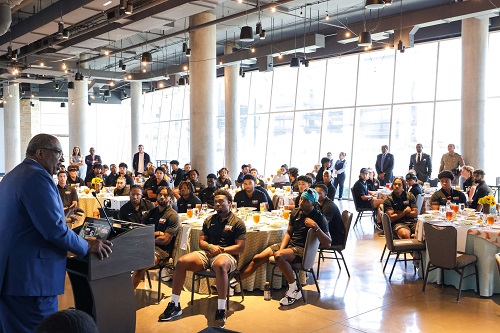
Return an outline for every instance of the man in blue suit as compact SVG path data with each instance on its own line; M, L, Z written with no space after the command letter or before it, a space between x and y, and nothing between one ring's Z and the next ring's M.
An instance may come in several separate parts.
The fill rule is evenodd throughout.
M84 240L66 226L62 202L52 176L56 172L58 163L63 162L61 145L56 137L41 133L32 138L27 147L25 160L6 175L0 183L0 333L21 332L32 332L43 318L58 310L57 295L64 293L66 261L67 251L82 256L88 253L95 253L102 259L111 253L110 241Z
M394 160L394 156L388 152L389 150L388 144L381 147L382 153L377 156L376 165L375 165L377 173L377 177L381 186L385 186L386 183L392 182L393 176Z

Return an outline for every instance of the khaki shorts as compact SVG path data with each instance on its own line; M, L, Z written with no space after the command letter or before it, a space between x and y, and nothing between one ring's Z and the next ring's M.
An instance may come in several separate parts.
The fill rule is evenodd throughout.
M300 247L296 247L289 245L285 248L291 248L296 257L295 258L292 262L293 263L298 263L302 261L303 256L304 252L304 248ZM277 243L270 246L268 247L274 252L279 251L281 244Z
M237 262L235 258L235 257L230 254L224 253L218 254L217 256L210 258L208 258L205 251L196 251L195 253L198 255L203 264L203 268L206 269L211 268L214 261L221 256L223 256L227 257L230 261L230 271L234 271L237 267Z

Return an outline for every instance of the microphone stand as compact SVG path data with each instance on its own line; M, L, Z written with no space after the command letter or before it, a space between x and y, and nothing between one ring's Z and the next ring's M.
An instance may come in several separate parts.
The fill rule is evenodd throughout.
M91 192L92 194L96 199L103 212L105 216L106 220L110 227L112 232L116 234L116 233L108 216L105 210L105 209L100 202L97 197L97 193L95 192Z

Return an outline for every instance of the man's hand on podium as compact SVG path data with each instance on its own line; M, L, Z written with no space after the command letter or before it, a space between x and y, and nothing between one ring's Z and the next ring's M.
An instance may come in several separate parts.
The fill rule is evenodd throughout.
M103 240L103 241L93 238L87 240L89 246L88 251L88 253L95 253L102 261L104 257L109 257L109 254L112 253L111 246L113 246L113 244L108 240Z

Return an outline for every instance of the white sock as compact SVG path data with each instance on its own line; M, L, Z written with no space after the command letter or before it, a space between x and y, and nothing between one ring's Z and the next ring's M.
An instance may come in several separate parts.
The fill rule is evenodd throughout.
M295 280L293 283L289 284L289 288L287 289L291 292L294 291L298 289L297 286L297 284Z
M172 294L171 301L174 302L174 303L177 307L179 304L180 299L180 295L178 295Z
M226 299L218 299L218 310L225 310L226 304Z

